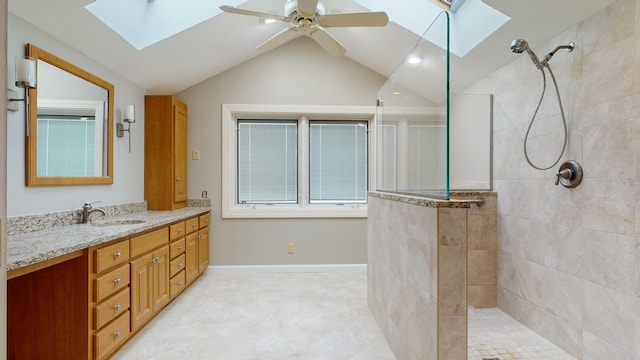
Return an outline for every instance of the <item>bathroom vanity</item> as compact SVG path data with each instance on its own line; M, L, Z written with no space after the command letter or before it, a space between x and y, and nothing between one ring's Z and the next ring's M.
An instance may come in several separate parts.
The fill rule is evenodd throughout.
M145 211L112 218L91 224L80 224L10 236L8 243L8 296L8 359L108 359L127 341L150 321L171 301L177 297L206 270L209 262L209 208L189 207L173 211Z

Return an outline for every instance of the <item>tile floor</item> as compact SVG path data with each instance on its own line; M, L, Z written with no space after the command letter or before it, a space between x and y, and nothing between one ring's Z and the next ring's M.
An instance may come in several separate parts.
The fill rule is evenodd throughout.
M173 302L113 357L118 360L166 359L249 360L287 359L314 360L391 360L395 359L367 306L366 272L292 273L270 273L214 272L209 270L177 300Z
M539 335L515 320L497 308L479 309L468 308L468 360L496 359L501 360L513 359L530 360L575 360L575 358L569 355Z
M172 359L245 360L293 359L308 360L396 360L367 306L366 272L293 273L215 272L209 270L177 300L173 302L114 356L114 360ZM496 308L469 310L469 360L498 359L543 360L576 360Z

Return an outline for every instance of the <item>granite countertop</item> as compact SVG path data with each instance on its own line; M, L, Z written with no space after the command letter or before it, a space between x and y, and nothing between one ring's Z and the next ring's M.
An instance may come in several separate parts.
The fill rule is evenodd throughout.
M369 196L395 201L408 203L422 206L438 208L444 207L451 208L470 208L473 203L474 205L478 199L485 197L495 197L497 193L489 191L459 191L451 192L451 200L431 198L426 196L391 193L377 192L368 192Z
M129 236L175 222L179 220L203 214L210 211L210 207L188 207L172 211L148 211L132 213L126 215L111 217L104 219L94 219L96 224L107 221L132 220L142 220L142 223L117 225L100 226L89 224L77 224L46 230L13 235L9 235L7 241L7 272L41 262L79 250Z

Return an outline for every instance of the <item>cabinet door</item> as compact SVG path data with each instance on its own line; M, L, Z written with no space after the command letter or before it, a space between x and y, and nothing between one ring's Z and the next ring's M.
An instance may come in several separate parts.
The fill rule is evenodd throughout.
M131 327L132 331L136 330L149 319L150 319L153 313L152 288L152 254L148 254L130 262L131 270L131 305Z
M208 267L209 263L209 228L205 227L199 231L198 242L198 264L199 262L198 269L199 273L203 273L206 268Z
M187 169L187 108L175 103L174 108L174 180L174 202L182 202L186 201L187 185Z
M152 277L153 309L155 313L160 310L170 301L169 280L169 262L170 264L169 255L169 246L167 245L153 252L154 263L152 266Z
M199 270L198 268L199 264L198 257L198 246L199 242L198 235L200 235L196 232L187 236L186 239L186 280L188 285L195 280L199 274Z

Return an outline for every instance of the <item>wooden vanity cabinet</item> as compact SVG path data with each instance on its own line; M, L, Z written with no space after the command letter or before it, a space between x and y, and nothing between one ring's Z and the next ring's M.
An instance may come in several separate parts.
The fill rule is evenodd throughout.
M131 254L130 266L131 276L131 330L136 331L145 324L170 301L169 286L169 232L167 227L132 238L130 242Z
M187 105L173 96L149 95L145 97L145 198L148 210L175 210L186 206L187 190Z
M184 221L170 225L170 285L169 287L170 299L173 299L181 293L187 286L186 277L186 237L186 222Z
M198 271L200 275L205 271L209 264L209 227L210 215L206 214L199 217L198 245Z
M116 349L126 341L131 331L130 324L130 290L129 286L130 280L129 258L130 254L130 247L129 240L123 240L103 245L89 248L89 337L88 341L89 347L89 359L95 359L99 360L108 358L114 353Z
M23 268L10 271L7 275L7 353L8 359L78 359L101 360L111 358L119 349L172 300L200 275L208 263L208 227L209 215L205 214L187 219L140 234L81 250Z

